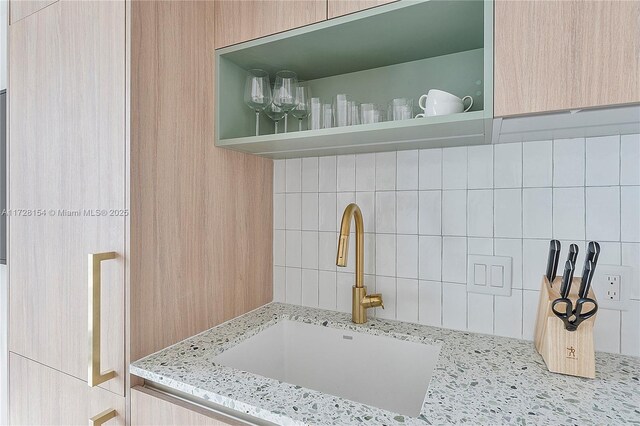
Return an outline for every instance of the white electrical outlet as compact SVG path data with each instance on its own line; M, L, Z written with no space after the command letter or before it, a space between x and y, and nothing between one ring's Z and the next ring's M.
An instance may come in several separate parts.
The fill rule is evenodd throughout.
M605 283L607 291L605 297L612 301L620 301L620 289L621 277L618 275L605 275Z
M615 265L598 264L592 282L592 288L600 308L607 309L624 311L629 310L632 286L633 286L633 271L630 267Z

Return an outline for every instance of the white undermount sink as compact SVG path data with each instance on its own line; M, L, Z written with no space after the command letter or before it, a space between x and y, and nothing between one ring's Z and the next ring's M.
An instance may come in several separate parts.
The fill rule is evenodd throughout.
M441 346L404 341L392 337L380 336L303 323L295 321L283 320L215 357L216 363L351 400L413 417L418 417Z

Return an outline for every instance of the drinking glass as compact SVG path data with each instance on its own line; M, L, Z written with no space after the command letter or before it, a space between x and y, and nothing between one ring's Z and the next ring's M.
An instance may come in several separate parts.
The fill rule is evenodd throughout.
M279 107L272 103L264 109L264 111L266 115L274 121L275 125L275 134L278 134L278 124L279 122L285 115L284 111Z
M314 97L310 99L310 126L312 130L317 130L322 128L322 103L320 98Z
M332 105L330 104L323 104L322 107L322 128L331 128L332 126Z
M284 113L284 132L287 133L288 121L288 113L296 107L296 89L298 85L297 76L295 72L284 70L276 73L275 82L273 93L273 102L277 107L281 108Z
M350 112L348 108L348 96L345 94L338 94L334 97L333 104L333 113L334 123L336 127L340 127L349 125L348 117Z
M244 91L244 103L256 113L256 136L259 136L259 117L260 111L262 111L272 103L272 93L269 79L269 75L266 71L259 69L252 69L247 72Z
M408 119L413 118L413 100L405 98L397 98L392 100L389 104L388 109L388 119L391 121L404 120Z
M361 123L360 120L360 109L358 103L354 101L349 101L348 104L349 121L349 125L358 125Z
M378 105L370 103L364 103L360 105L361 115L361 124L369 124L376 123L384 121L385 115L384 110Z
M295 98L296 106L291 112L294 117L298 119L299 123L299 131L302 131L302 120L310 115L311 110L310 95L310 90L308 86L299 84L296 89L296 94Z

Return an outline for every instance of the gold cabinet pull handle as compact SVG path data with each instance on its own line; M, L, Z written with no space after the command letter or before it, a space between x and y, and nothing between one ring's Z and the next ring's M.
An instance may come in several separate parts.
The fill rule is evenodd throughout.
M101 262L105 260L115 259L117 253L113 252L106 252L102 253L88 254L88 323L89 345L88 384L91 388L115 377L116 375L115 371L111 370L101 373L100 346L101 348L101 325L100 321L101 317ZM93 424L100 425L109 418L99 423L97 421Z
M117 413L115 409L110 409L112 410L107 410L94 416L89 419L89 425L92 426L100 426L102 425L109 420L116 417Z

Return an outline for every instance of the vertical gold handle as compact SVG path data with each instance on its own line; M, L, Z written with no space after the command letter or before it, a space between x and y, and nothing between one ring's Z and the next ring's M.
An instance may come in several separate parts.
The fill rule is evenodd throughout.
M117 256L115 252L107 252L103 253L88 254L88 323L89 345L88 384L91 388L115 377L116 373L112 370L101 373L100 369L101 325L100 321L101 315L101 261L113 259ZM94 424L103 424L96 421Z
M107 410L94 416L89 419L89 425L92 426L100 426L102 425L109 420L116 417L117 413L115 409L110 409L112 410Z

